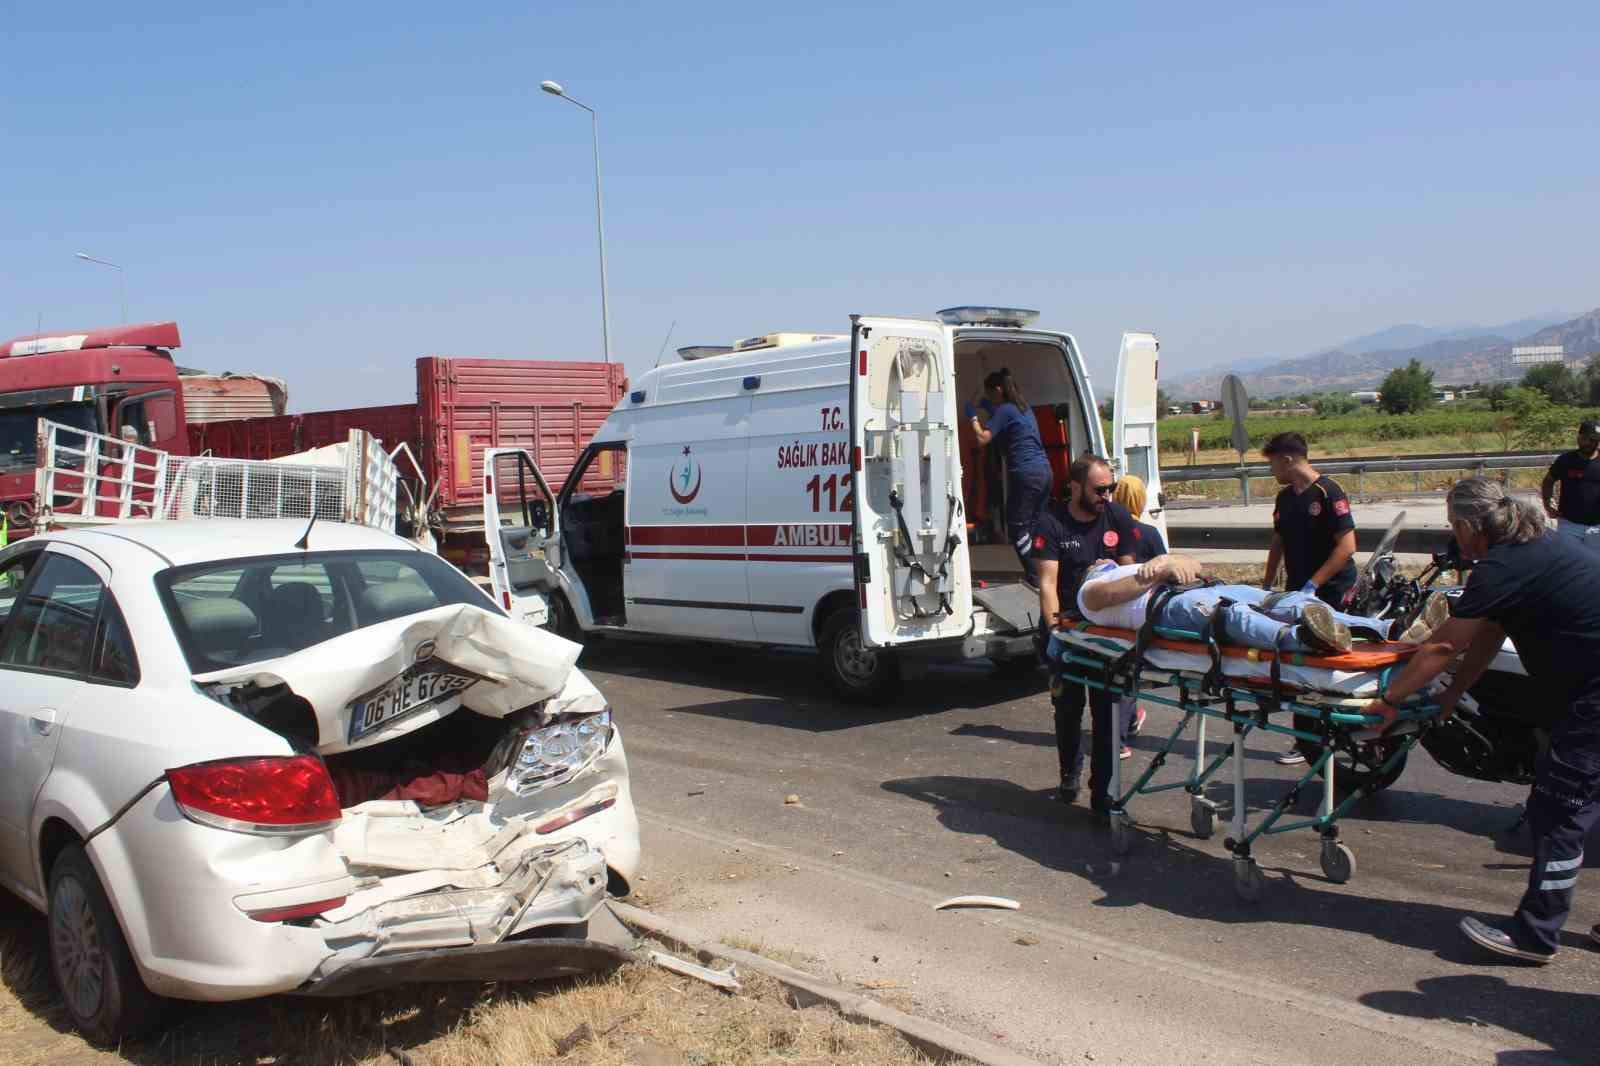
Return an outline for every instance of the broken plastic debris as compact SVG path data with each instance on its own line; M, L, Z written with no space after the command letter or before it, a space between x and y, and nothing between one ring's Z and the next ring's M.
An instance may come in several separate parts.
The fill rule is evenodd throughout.
M657 951L651 951L650 958L653 963L671 972L697 979L725 991L739 991L742 987L736 977L736 968L731 966L727 971L718 971Z
M1020 910L1020 903L1011 899L995 896L973 895L967 895L950 898L936 905L934 909L939 910L958 908L988 908L1014 910Z
M784 800L785 805L799 805L801 801L798 794L788 794Z

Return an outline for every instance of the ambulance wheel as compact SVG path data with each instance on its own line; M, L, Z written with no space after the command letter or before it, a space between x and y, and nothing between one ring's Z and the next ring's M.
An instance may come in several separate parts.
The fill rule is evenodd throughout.
M581 644L585 643L585 636L573 610L563 594L555 593L549 596L549 616L545 626L548 631L567 640Z
M881 703L889 698L898 687L900 679L900 663L892 653L867 647L863 641L856 612L842 609L824 621L819 637L819 651L825 676L835 693L845 702L859 704Z
M1356 868L1356 859L1352 849L1342 843L1331 840L1324 840L1321 853L1321 867L1326 877L1334 883L1341 884L1348 882L1354 875Z

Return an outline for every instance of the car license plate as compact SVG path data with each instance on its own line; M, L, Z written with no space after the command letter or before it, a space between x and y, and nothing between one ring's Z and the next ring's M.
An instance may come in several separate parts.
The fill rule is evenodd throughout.
M429 662L412 667L377 690L352 703L349 738L352 742L379 728L435 705L463 690L478 680L476 676L441 663Z

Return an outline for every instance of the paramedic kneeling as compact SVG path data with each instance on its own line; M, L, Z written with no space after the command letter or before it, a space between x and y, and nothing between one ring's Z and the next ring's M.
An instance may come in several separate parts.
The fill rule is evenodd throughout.
M1500 922L1464 917L1460 928L1472 941L1494 952L1539 963L1553 960L1571 906L1576 879L1584 860L1584 841L1600 816L1600 559L1573 538L1545 530L1544 518L1533 505L1513 497L1496 481L1472 477L1456 484L1447 496L1448 520L1464 557L1477 560L1449 619L1390 684L1385 698L1369 703L1364 710L1393 721L1395 703L1422 689L1462 651L1466 656L1447 689L1436 698L1446 715L1482 674L1509 635L1535 688L1565 702L1566 714L1552 729L1548 751L1541 757L1527 813L1535 849L1528 887L1513 917Z
M1032 554L1038 562L1041 618L1052 629L1063 611L1075 618L1078 590L1088 569L1098 559L1113 559L1122 564L1131 563L1134 521L1125 509L1111 501L1115 481L1105 460L1089 456L1075 461L1069 469L1066 505L1053 505L1035 524ZM1103 689L1088 690L1084 684L1063 680L1058 663L1052 660L1051 690L1060 772L1059 802L1069 805L1076 801L1083 762L1082 741L1083 711L1087 700L1092 712L1093 746L1090 767L1091 808L1101 814L1109 810L1109 801L1104 792L1111 782L1113 701Z

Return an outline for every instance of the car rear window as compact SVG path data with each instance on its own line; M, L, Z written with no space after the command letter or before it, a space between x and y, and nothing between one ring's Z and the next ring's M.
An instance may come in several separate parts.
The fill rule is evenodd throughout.
M233 559L169 569L156 578L171 623L194 673L202 673L282 657L364 627L451 604L468 604L498 612L492 601L456 569L437 557L423 552L351 552L346 551Z

